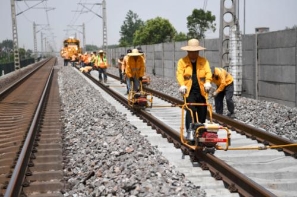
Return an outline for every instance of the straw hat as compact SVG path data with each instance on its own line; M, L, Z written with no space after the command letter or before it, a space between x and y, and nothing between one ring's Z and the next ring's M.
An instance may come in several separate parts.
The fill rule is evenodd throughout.
M200 46L199 44L199 40L195 39L191 39L188 41L188 45L180 48L183 50L188 51L194 51L205 50L206 48Z
M104 53L104 51L103 50L99 50L98 54L99 53Z
M139 53L138 49L132 49L132 52L127 54L129 55L127 56L140 56L143 54Z

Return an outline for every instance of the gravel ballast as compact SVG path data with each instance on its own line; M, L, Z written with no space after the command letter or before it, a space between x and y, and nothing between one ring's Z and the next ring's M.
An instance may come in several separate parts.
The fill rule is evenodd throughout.
M160 152L147 141L134 126L129 123L124 115L118 112L102 97L100 93L96 90L81 77L70 67L63 67L59 73L59 84L65 123L64 130L65 156L67 158L65 164L65 171L67 186L64 196L151 196L205 196L205 192L185 178L184 174L177 171Z

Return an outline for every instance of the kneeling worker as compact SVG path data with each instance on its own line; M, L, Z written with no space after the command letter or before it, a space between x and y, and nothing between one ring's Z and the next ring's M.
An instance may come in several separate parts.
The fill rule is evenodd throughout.
M232 118L236 117L235 116L234 111L234 103L232 97L233 99L234 88L233 79L232 75L222 68L213 67L211 68L212 72L212 81L215 85L216 83L217 89L211 94L214 98L215 102L215 109L216 113L221 114L223 114L223 100L225 96L226 98L227 108L229 112L227 115L228 116Z

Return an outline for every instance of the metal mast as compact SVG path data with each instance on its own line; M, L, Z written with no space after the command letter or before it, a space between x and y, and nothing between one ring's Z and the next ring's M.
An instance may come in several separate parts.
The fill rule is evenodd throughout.
M85 53L86 50L86 43L85 30L85 25L84 22L82 26L83 28L83 47Z
M43 48L43 33L41 31L41 57L43 58L44 53Z
M105 0L103 0L102 3L102 8L103 18L102 16L103 22L103 47L106 52L107 50L107 45L108 47L107 38L107 19L106 15L107 17L106 12L106 4Z
M15 4L15 0L11 0L11 10L12 26L13 42L14 59L14 70L16 70L20 69L20 61L19 57L18 42L17 24L16 19Z
M220 51L219 55L220 53L221 62L220 67L225 68L228 70L229 64L228 58L229 52L229 48L228 44L229 40L229 30L228 32L224 31L226 28L230 28L237 23L237 18L236 14L237 12L236 8L237 9L236 3L237 5L237 0L230 0L232 1L232 5L230 8L226 8L225 5L225 1L227 0L221 0L220 11L220 31L219 33ZM232 19L231 21L225 21L224 18L225 14L226 16L231 13ZM226 32L227 34L227 35L225 34Z
M34 58L36 62L37 56L37 45L36 30L36 25L34 21L33 26L33 30L34 44Z
M220 29L220 56L221 60L220 65L221 67L226 69L233 77L234 87L234 95L241 95L242 91L242 42L241 33L239 29L239 20L238 22L239 15L238 0L232 0L232 5L228 8L225 7L226 0L221 0ZM231 20L226 22L224 16L227 16L231 14ZM229 27L229 31L225 30Z

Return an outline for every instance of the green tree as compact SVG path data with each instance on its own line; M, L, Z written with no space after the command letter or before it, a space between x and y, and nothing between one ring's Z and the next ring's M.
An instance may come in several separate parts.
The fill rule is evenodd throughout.
M209 29L215 32L216 28L216 24L214 22L216 18L215 17L210 11L205 12L203 9L194 9L191 15L187 17L187 27L189 31L188 34L189 37L199 39L205 38L205 32Z
M22 60L26 58L26 50L23 48L19 48L19 52L20 60Z
M13 49L13 40L7 40L9 39L2 41L2 43L0 43L0 48L6 48L8 50L9 49Z
M169 20L159 17L154 18L156 19L151 19L146 21L144 26L143 26L135 32L133 43L134 46L139 45L155 44L165 42L169 42L173 40L176 34L177 33L175 29L169 21Z
M13 50L13 40L7 40L9 39L2 41L0 44L0 62L3 63L7 63L12 62L14 57Z
M179 33L175 35L174 40L175 41L183 41L188 40L188 38L186 34L182 32L179 32Z
M120 35L121 37L119 41L120 44L118 45L121 47L131 46L133 43L134 34L136 30L143 26L144 22L140 19L139 18L137 14L132 12L130 9L127 14L124 22L122 26L121 27Z
M29 58L31 58L33 53L34 52L30 49L27 49L26 53L26 57Z

